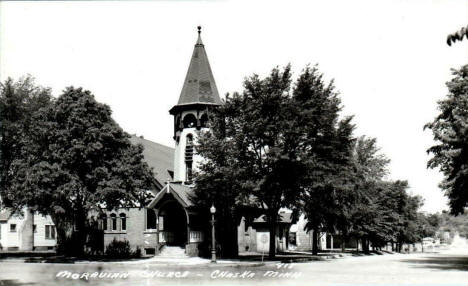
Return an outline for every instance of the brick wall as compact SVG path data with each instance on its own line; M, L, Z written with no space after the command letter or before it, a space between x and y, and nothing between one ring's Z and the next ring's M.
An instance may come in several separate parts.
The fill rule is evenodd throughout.
M119 210L107 213L108 218L113 212L117 217L117 230L115 231L110 230L112 225L111 219L108 219L107 228L104 232L104 242L105 248L110 243L111 243L114 238L118 240L128 240L133 251L140 247L143 255L145 254L145 249L153 248L157 254L158 250L157 239L157 234L156 230L146 230L146 220L145 209L131 208L129 209L119 209ZM121 231L121 222L119 216L122 212L126 214L126 224L127 226L125 231Z

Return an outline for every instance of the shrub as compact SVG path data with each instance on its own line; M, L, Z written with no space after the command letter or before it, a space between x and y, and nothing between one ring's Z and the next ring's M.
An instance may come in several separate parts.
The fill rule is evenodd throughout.
M112 242L106 247L106 255L110 258L115 258L120 259L127 258L131 258L133 253L132 253L130 245L128 240L117 240L115 237Z

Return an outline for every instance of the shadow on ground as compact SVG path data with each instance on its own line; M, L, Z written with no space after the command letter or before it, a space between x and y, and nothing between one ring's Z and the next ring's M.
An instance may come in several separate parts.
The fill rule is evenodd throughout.
M468 256L437 256L433 257L428 257L416 259L405 259L400 261L412 264L412 266L420 268L425 268L441 270L453 270L468 271Z
M33 285L36 283L24 283L20 282L17 280L0 280L0 286L11 286L28 285Z

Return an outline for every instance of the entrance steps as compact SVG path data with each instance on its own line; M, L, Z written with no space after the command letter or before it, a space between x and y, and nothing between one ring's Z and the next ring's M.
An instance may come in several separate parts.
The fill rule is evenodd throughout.
M185 249L181 247L177 246L164 246L161 251L158 257L171 258L187 258L190 257L185 254Z

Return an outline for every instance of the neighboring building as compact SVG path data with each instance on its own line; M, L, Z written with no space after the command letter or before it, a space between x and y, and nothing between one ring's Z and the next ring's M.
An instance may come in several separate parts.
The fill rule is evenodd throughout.
M152 200L145 208L135 208L121 209L111 212L107 212L101 223L104 230L104 245L106 246L114 240L128 240L133 249L141 248L143 255L157 255L163 246L178 246L184 248L187 255L194 256L198 255L199 244L209 237L210 233L206 233L207 222L202 220L195 206L191 200L193 172L202 159L194 151L194 144L200 131L207 128L208 114L211 109L222 104L201 37L199 28L198 40L195 45L188 70L178 102L169 112L174 116L174 132L175 148L167 147L135 136L131 139L133 143L141 143L144 148L143 154L146 162L153 168L156 181ZM251 218L243 217L238 228L238 246L240 252L249 251L257 252L268 251L269 235L267 224L262 215ZM291 213L282 212L278 223L277 234L277 251L288 249L289 228L291 223Z
M0 210L0 251L25 251L54 250L56 243L56 233L54 224L49 216L45 216L35 213L34 214L25 208L21 214L15 214L7 209Z

